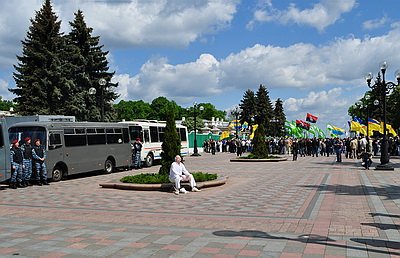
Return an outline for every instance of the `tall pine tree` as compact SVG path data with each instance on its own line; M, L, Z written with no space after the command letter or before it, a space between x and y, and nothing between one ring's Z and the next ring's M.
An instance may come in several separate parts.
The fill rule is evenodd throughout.
M284 127L286 119L286 115L285 115L283 107L283 103L281 99L279 98L278 98L275 103L275 106L273 114L273 122L274 120L273 129L274 127L273 135L276 136L284 136Z
M254 93L252 90L248 89L244 94L243 99L242 99L240 104L239 105L241 109L240 120L241 124L245 123L243 122L248 122L249 125L252 125L253 119L256 114L256 98Z
M161 167L158 173L168 175L172 163L176 155L180 155L181 145L181 141L176 129L175 119L172 104L169 104L170 108L167 109L167 118L163 141L162 145L161 160Z
M264 85L260 84L259 88L256 94L257 111L256 114L258 125L263 124L265 129L266 135L271 135L271 128L270 124L271 124L270 120L272 119L273 114L273 110L272 105L267 88Z
M53 10L50 0L46 0L40 10L36 12L35 18L31 20L31 25L26 37L22 42L23 50L21 56L17 56L18 64L13 67L17 70L13 74L16 84L16 88L9 90L18 96L14 100L17 104L17 111L22 115L47 114L56 114L60 112L59 105L62 100L62 89L64 81L62 75L62 70L60 56L63 46L63 38L60 32L60 27L61 21L59 21Z
M80 115L82 120L95 121L99 121L101 118L101 113L102 105L104 105L104 118L107 122L113 120L115 116L115 111L112 104L114 100L118 98L118 95L112 90L119 85L116 83L111 83L111 79L115 72L109 72L108 62L106 58L108 51L102 51L103 45L99 45L99 36L92 36L93 29L86 25L82 11L79 9L75 15L74 21L70 22L71 30L68 36L72 43L79 48L81 57L77 64L76 77L76 83L81 89L81 93L80 97L84 103L85 108L85 113ZM90 88L95 88L96 92L94 96L88 94ZM101 86L98 81L101 79L105 79L107 83L105 86ZM83 60L83 64L79 63Z
M264 126L261 122L260 124L254 133L254 137L252 143L253 143L253 147L252 154L253 154L255 158L263 159L268 157L268 150L266 142Z

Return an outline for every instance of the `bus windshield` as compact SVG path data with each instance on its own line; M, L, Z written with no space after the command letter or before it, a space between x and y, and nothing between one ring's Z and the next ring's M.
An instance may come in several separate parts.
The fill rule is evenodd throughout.
M44 127L34 126L31 127L29 126L25 127L14 127L9 129L9 136L10 142L15 139L19 140L22 144L26 137L30 137L32 139L32 143L35 139L40 139L42 145L46 147L46 141L47 139L46 134L46 130Z

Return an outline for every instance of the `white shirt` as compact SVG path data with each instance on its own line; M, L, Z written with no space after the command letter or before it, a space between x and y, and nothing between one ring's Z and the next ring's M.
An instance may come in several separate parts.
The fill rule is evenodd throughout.
M173 162L170 169L170 173L169 178L173 180L176 178L181 177L183 175L190 175L190 174L186 169L183 163L179 163L179 165L177 162Z

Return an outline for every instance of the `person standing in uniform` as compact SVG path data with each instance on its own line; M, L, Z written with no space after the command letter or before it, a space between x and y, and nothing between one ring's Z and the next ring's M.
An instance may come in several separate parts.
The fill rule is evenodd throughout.
M296 161L298 156L299 144L297 139L294 139L292 143L292 147L293 161Z
M18 187L26 187L23 183L22 175L23 163L23 153L20 147L19 146L19 141L16 139L12 141L12 147L10 151L11 160L12 172L10 182L10 188L15 189Z
M133 145L134 163L134 168L136 169L140 169L141 167L141 158L142 144L140 140L140 138L136 138L136 140Z
M333 143L336 154L336 162L342 162L342 155L341 157L342 149L343 145L341 140L337 137L337 139L336 137Z
M31 139L30 137L26 137L25 139L25 143L21 146L21 148L23 152L23 172L22 177L26 186L30 186L32 185L30 181L32 173L32 150Z
M45 163L46 157L46 153L44 148L45 147L41 145L41 143L40 139L36 139L32 151L32 155L36 169L36 183L41 186L42 184L46 185L50 185L47 181L47 171Z

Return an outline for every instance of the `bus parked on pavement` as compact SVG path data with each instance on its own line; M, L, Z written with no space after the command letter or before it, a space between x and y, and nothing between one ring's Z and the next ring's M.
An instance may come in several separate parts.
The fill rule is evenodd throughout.
M124 167L129 168L132 163L132 154L128 126L124 124L118 123L86 122L23 122L14 124L8 128L8 137L7 141L11 141L15 139L21 141L27 137L34 139L39 138L46 149L47 153L46 163L48 175L53 181L59 181L64 177L70 175L99 170L103 170L107 173L111 173L118 167Z
M75 122L75 116L53 115L34 115L32 116L4 116L0 117L0 182L3 182L7 180L11 177L10 150L11 145L9 139L8 132L8 128L12 125L16 123L23 122L38 122L38 121L42 122L46 121L71 122Z
M152 166L155 160L160 160L161 158L162 143L164 139L164 134L166 125L166 121L148 120L136 120L132 121L124 121L119 123L128 124L130 137L133 141L134 140L139 137L143 145L141 155L142 161L148 167ZM187 129L184 125L177 124L176 128L181 141L181 155L183 156L188 155L189 150L188 141L188 134Z

